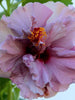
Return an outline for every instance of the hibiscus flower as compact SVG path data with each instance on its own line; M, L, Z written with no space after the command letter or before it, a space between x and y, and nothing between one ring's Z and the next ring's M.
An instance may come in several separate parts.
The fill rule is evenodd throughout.
M22 7L17 8L11 15L10 17L3 16L1 21L0 22L0 70L9 75L7 75L12 81L12 82L16 84L19 89L20 87L21 93L21 95L25 98L31 99L41 97L49 97L54 96L57 92L62 91L68 88L68 87L71 83L75 82L75 8L71 7L67 7L63 4L59 2L55 3L53 2L49 2L45 4L41 4L36 2L34 3L29 3Z

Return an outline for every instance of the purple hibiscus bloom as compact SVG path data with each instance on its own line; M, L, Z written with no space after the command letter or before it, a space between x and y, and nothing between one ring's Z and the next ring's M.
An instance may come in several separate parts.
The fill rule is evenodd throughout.
M35 3L29 3L22 7L17 8L11 15L10 17L3 16L1 21L0 22L0 38L1 36L0 43L0 68L2 73L1 76L6 74L12 81L12 82L16 84L19 89L20 87L21 93L21 95L26 98L31 99L41 97L49 97L54 96L57 92L62 91L68 88L68 87L71 83L75 82L75 8L70 7L66 7L64 4L57 2L58 3L49 2L45 4Z

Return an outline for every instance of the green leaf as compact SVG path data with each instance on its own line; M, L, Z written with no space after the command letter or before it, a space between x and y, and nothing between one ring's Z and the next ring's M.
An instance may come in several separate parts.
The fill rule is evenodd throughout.
M64 3L67 7L69 4L73 4L72 0L53 0L51 1L57 2L58 1Z
M60 0L60 2L63 2L67 7L69 4L73 4L72 0Z
M9 10L10 7L10 0L6 0L7 6Z
M31 2L37 2L44 3L49 1L51 0L24 0L22 3L23 7L26 3Z
M7 98L7 92L6 92L8 88L7 85L8 84L10 80L8 79L0 78L0 100L8 100L4 98Z
M26 3L31 2L36 2L45 3L49 1L54 1L55 2L59 1L65 4L66 5L73 4L72 1L73 0L21 0L22 2L23 7Z
M19 98L19 94L20 90L15 86L17 85L13 85L9 79L1 78L0 79L0 100L18 100Z
M10 6L11 8L10 4L10 0L6 0L7 6L7 11L10 16Z
M4 90L4 88L9 81L9 79L5 78L0 78L0 93L3 88Z
M0 5L1 3L1 2L4 0L0 0Z
M20 91L14 84L13 87L14 85L11 97L12 99L10 100L18 100L19 98L19 93Z

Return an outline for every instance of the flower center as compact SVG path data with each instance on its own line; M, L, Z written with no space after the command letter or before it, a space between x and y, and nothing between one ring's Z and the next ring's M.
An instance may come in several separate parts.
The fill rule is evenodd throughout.
M35 46L37 46L41 44L45 45L44 40L46 39L47 35L45 29L42 27L38 27L40 28L34 28L33 32L32 30L31 33L28 37L28 39L30 39L34 44L35 42Z

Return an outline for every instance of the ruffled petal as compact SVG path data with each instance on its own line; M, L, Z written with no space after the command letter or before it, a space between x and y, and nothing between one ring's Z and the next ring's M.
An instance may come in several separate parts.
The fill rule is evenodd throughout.
M57 2L55 3L51 1L44 4L44 5L51 9L53 12L52 16L49 18L48 23L50 22L54 22L55 20L59 19L60 16L62 20L64 17L70 16L75 17L75 8L71 5L67 7L67 6L60 2Z
M47 24L45 28L47 33L47 38L45 42L45 43L47 47L51 45L53 45L54 41L56 44L56 41L66 36L66 30L67 32L66 28L67 28L63 23L62 21L58 20L56 22Z
M67 17L66 17L62 20L60 19L53 23L48 26L49 27L50 25L50 29L48 28L47 27L48 37L46 41L46 44L49 45L51 44L51 47L59 47L68 49L72 49L75 44L75 37L74 39L75 35L75 18L70 16L69 16Z
M53 12L52 16L49 18L48 23L54 22L59 16L64 8L67 8L63 3L59 2L53 3L55 2L50 1L44 4L44 5L51 9Z
M58 39L58 40L55 41L54 43L52 44L52 47L62 47L62 48L66 48L66 49L72 49L74 46L75 45L75 38L74 37L75 37L75 18L72 18L72 17L68 17L63 20L63 25L64 25L63 29L61 29L60 34L65 34L65 36L61 38ZM60 24L58 25L59 27L58 28L60 27ZM56 32L58 32L57 30ZM62 33L63 31L64 33ZM64 30L64 31L63 30Z
M74 8L71 4L71 6L65 7L64 8L61 13L59 17L63 20L65 17L70 16L75 17L75 6Z
M0 44L0 50L4 50L7 51L9 54L12 54L12 55L22 55L23 53L25 53L25 50L24 49L25 49L25 46L23 45L24 43L22 43L23 40L21 41L21 39L17 39L17 37L14 37L10 35L8 36L7 39ZM25 44L25 45L27 45Z
M51 97L55 95L56 93L56 92L52 90L49 84L49 80L50 82L48 72L46 68L46 66L45 66L43 61L37 60L35 61L33 56L29 54L24 56L23 57L23 61L28 68L32 77L32 78L36 85L37 86L43 89L44 94L42 95L47 98L47 97Z
M75 80L75 58L63 58L51 57L47 63L46 64L47 69L50 77L50 86L51 86L53 90L58 91L62 91L68 88L69 84L73 83Z
M20 60L21 57L24 53L23 47L22 43L19 43L22 41L17 40L11 36L7 36L9 37L0 45L0 66L1 70L5 72L10 71L13 69L14 69L15 66L20 62L21 62L21 58Z
M55 56L62 57L66 57L64 58L69 57L75 57L75 47L71 49L67 49L58 47L53 47L55 48L51 48L51 54Z
M29 69L31 74L32 74L32 79L36 82L37 86L39 86L43 88L44 86L45 88L45 86L49 81L48 73L45 66L43 61L36 60L36 62L34 59L32 55L28 54L28 55L23 56L23 61Z
M9 35L14 35L14 33L8 28L7 27L7 26L4 21L0 20L0 43L4 41L7 37Z
M8 27L16 31L18 34L23 35L23 32L26 34L30 32L31 30L31 28L37 27L41 27L45 26L46 23L48 19L52 14L52 12L49 8L42 4L38 3L30 3L26 4L24 7L20 7L13 12L10 17L7 17L3 16L2 19L7 23Z
M14 69L14 68L17 63L19 63L20 59L19 61L20 56L16 55L14 55L10 54L5 51L1 50L0 53L0 67L3 72L11 71L10 72Z
M15 83L18 87L18 89L19 87L21 91L21 95L25 98L30 98L28 99L32 100L32 98L37 98L39 94L40 95L43 95L43 92L41 88L37 87L32 79L30 74L28 70L24 64L22 63L18 65L13 71L10 79L11 79L13 83Z
M32 74L31 76L29 69L22 63L18 65L13 71L10 80L11 78L12 82L16 84L19 89L20 87L21 92L20 90L22 96L25 98L29 98L27 99L32 100L33 98L44 97L42 96L47 97L53 96L57 93L55 92L47 85L48 86L43 88L38 86L37 86L35 82L32 78Z
M48 22L48 23L45 28L46 28L46 30L48 37L46 41L47 46L49 44L50 46L52 41L53 43L55 40L55 44L59 45L59 43L61 47L62 45L68 48L69 48L70 45L72 47L74 44L75 38L74 40L75 34L74 35L75 23L75 17L74 19L75 15L75 8L71 6L69 7L67 7L63 4L59 2L56 3L50 2L51 6L48 5L48 2L46 5L50 7L53 6L55 8L56 6L56 9L55 9L57 16L56 14L57 17L55 19L52 17L53 19L52 21L52 18L50 22ZM54 12L52 16L56 16L54 14L56 13ZM52 7L51 11L53 9ZM59 13L56 12L61 12Z
M33 18L33 19L36 23L37 24L33 23L34 24L33 27L41 27L45 26L47 21L52 14L53 13L49 8L42 4L36 2L34 3L29 3L25 6L28 7L29 12Z

